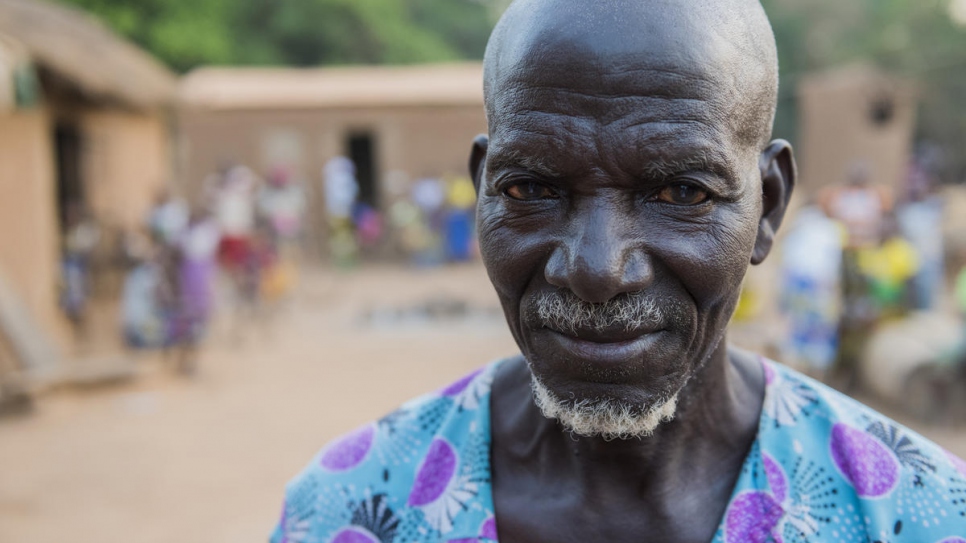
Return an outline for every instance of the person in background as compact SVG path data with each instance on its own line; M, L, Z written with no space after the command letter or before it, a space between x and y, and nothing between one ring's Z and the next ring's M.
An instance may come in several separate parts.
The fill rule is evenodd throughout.
M891 192L885 187L871 183L871 165L864 161L856 161L851 166L848 175L848 182L844 185L827 188L820 195L820 204L828 217L841 222L845 229L847 238L846 245L847 250L877 245L882 231L882 222L886 214L892 210L893 200Z
M170 190L163 187L157 194L154 205L149 214L147 222L149 230L158 242L170 245L176 244L180 238L189 221L189 209L184 201L174 197Z
M87 335L87 308L90 286L90 258L101 237L100 228L80 203L71 203L65 209L65 230L63 243L61 305L73 328L75 335L78 339L85 339Z
M283 167L275 167L268 176L266 185L258 192L257 205L259 223L266 230L267 240L272 246L271 251L277 255L272 267L264 271L262 279L265 287L261 289L268 299L281 299L289 293L297 281L298 269L300 258L299 244L302 232L306 204L304 191L288 169Z
M287 168L278 166L272 169L267 178L267 183L258 191L257 202L257 211L270 227L273 237L284 252L293 252L302 232L306 204L305 195L301 186Z
M167 332L163 312L158 302L157 293L161 278L161 273L154 257L155 246L147 236L129 232L126 244L127 254L131 267L125 278L122 289L120 322L122 335L125 345L133 349L150 349L161 348L165 345Z
M177 360L179 370L185 374L192 374L196 370L198 346L204 337L214 307L214 286L216 267L216 258L221 236L217 222L203 208L194 208L191 213L189 222L179 241L179 271L177 280L178 304L171 323L169 342L175 347L178 353Z
M879 323L904 316L912 305L909 286L919 270L921 262L918 249L902 236L894 216L890 215L886 217L882 224L881 242L875 246L865 247L859 250L857 262L859 271L865 279L868 287L868 294L874 305L875 320Z
M392 234L398 251L413 262L418 264L419 256L430 246L430 234L427 227L422 219L421 211L411 200L408 194L396 199L389 208L388 219Z
M366 253L373 253L378 247L383 238L384 229L382 217L378 210L367 204L358 202L353 211L353 222L359 247Z
M819 202L828 217L841 223L845 232L845 239L841 265L842 274L841 287L843 308L839 325L839 346L834 372L846 378L848 388L857 384L857 364L876 320L876 311L869 294L869 285L858 264L858 256L861 250L876 247L881 240L883 217L892 210L893 200L890 190L871 182L871 165L864 161L856 161L851 164L846 185L829 187L820 193Z
M218 252L221 263L230 275L236 275L248 257L249 247L255 224L255 216L254 199L258 184L257 176L247 167L238 165L228 168L220 179L212 196L214 215L221 232L221 239Z
M446 196L446 209L444 221L444 247L447 260L454 262L462 262L469 261L473 252L472 247L474 225L476 197L471 180L465 177L456 177L448 181Z
M431 229L438 231L441 215L447 200L447 192L442 180L434 176L425 176L415 182L411 192L411 197L416 206L421 210L425 218Z
M441 180L437 177L427 175L416 181L411 190L411 199L420 212L420 219L422 226L420 233L423 237L418 245L421 249L416 252L414 260L417 265L431 266L440 264L443 259L441 243L441 232L443 224L443 215L446 202L446 191Z
M933 178L914 160L910 167L907 184L907 200L898 207L896 214L899 228L904 238L912 244L918 253L919 267L911 282L912 294L911 301L913 309L926 310L935 308L943 286L944 273L943 216L943 201L934 191Z
M841 295L840 288L843 232L839 223L828 218L820 207L808 204L799 211L782 246L781 264L782 290L781 306L788 319L789 329L785 350L786 356L818 377L824 377L834 361L838 346L838 329L841 312Z
M325 200L325 206L329 227L329 252L336 263L342 266L350 266L354 263L358 249L353 231L352 214L359 192L355 165L349 158L342 156L336 156L328 161L323 169L323 189Z

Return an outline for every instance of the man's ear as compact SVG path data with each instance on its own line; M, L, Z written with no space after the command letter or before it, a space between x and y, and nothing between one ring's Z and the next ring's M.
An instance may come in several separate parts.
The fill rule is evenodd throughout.
M758 233L751 260L752 265L757 265L764 261L771 250L777 230L781 224L789 203L797 177L797 171L791 145L787 141L778 139L772 142L762 153L759 160L759 166L762 183L762 213L759 224Z
M469 159L469 170L477 195L479 194L484 172L485 161L488 147L488 136L481 134L474 138Z

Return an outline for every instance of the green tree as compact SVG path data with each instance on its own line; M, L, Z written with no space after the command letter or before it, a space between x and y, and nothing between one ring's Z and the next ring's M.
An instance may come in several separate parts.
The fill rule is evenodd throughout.
M280 64L302 66L361 63L409 63L481 58L492 23L487 1L465 0L191 0L61 0L97 15L118 32L152 52L177 71L184 71L201 64Z
M258 63L265 62L303 66L326 64L366 64L448 60L457 57L457 53L437 34L414 25L403 4L397 1L373 0L318 0L295 2L271 0L249 0L239 3L236 19L239 34L236 38L239 45L240 63Z
M233 37L229 23L234 0L194 0L190 3L183 0L140 0L133 2L126 0L62 0L98 16L110 27L151 52L176 70L185 70L203 63L229 63L235 61Z

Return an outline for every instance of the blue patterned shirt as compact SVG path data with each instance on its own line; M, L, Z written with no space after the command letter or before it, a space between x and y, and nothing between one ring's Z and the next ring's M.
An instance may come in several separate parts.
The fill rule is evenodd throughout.
M966 543L966 463L923 437L822 384L775 363L763 360L767 384L758 434L750 450L713 543L809 543L813 542ZM281 521L272 536L272 543L332 543L497 542L490 472L490 387L499 361L439 391L414 400L382 419L358 429L328 444L288 486Z

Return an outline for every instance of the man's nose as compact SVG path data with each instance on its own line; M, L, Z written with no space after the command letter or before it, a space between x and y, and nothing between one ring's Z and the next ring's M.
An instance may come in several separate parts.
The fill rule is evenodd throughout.
M593 303L602 303L620 294L643 290L653 280L653 269L650 259L629 219L610 207L601 205L590 211L585 216L573 222L564 238L556 245L547 262L545 274L547 280L551 285L568 289L585 301Z

